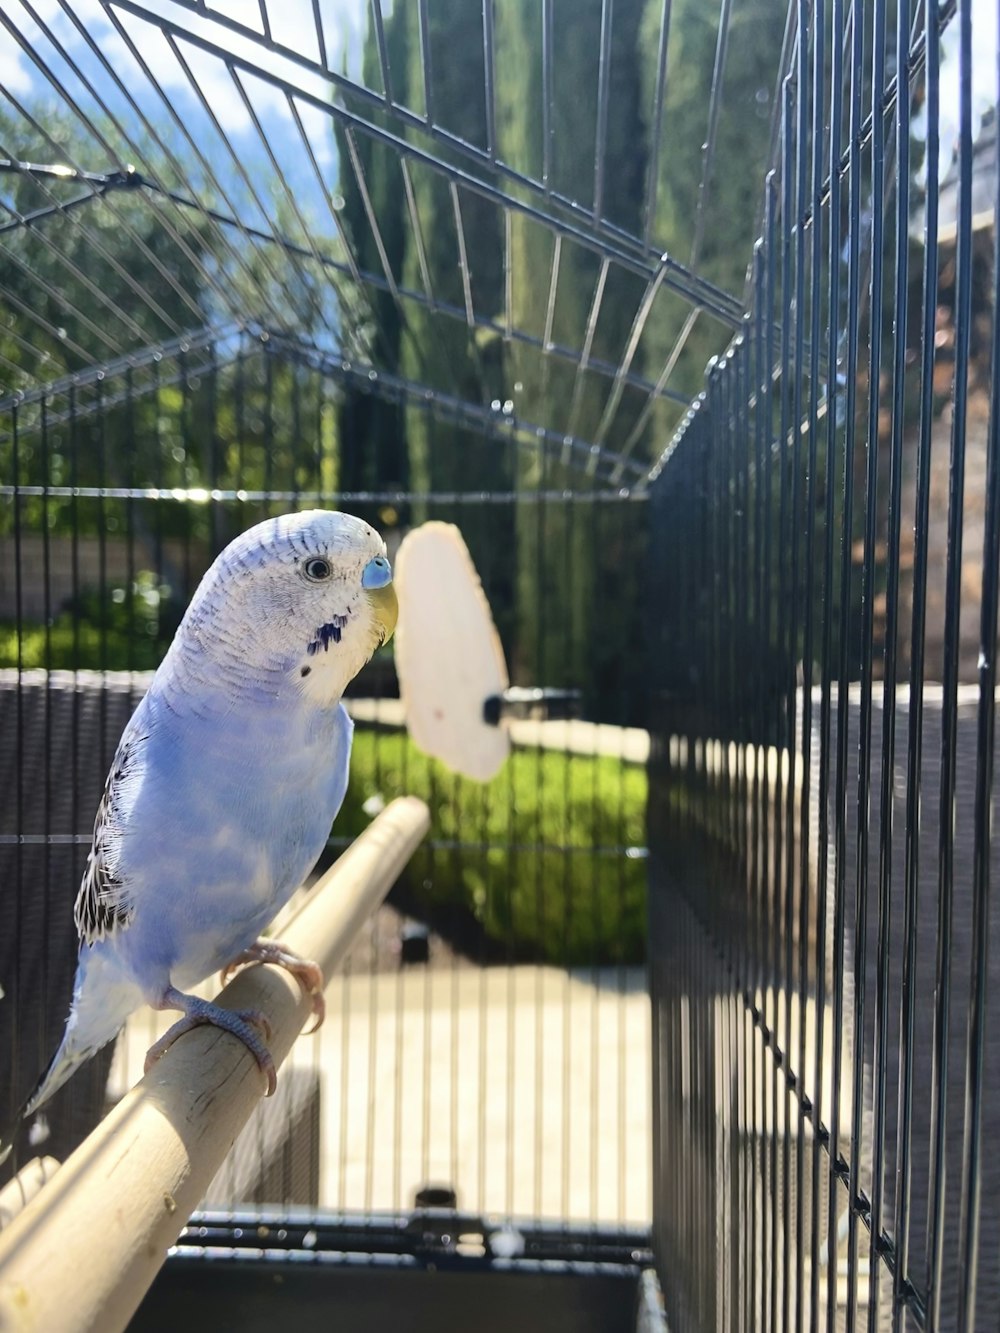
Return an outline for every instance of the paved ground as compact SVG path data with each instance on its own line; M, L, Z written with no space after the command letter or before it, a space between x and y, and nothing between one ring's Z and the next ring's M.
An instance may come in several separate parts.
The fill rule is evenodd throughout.
M324 1041L320 1060L329 1104L324 1191L341 1206L397 1207L411 1204L415 1187L429 1181L454 1184L461 1206L480 1211L613 1221L646 1221L649 1214L649 1047L647 998L637 983L626 994L601 986L619 977L576 977L549 968L508 968L407 971L401 974L346 978L331 988L330 999L341 1011Z

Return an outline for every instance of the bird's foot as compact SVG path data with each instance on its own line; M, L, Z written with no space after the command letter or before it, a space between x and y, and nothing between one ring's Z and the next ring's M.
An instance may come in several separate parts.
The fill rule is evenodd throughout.
M324 980L322 971L316 963L302 958L290 951L280 942L260 938L255 944L241 953L224 967L220 974L222 985L226 983L230 975L243 965L254 963L270 963L284 968L298 981L306 995L310 998L315 1022L305 1035L315 1033L322 1025L325 1018Z
M271 1025L264 1014L256 1010L232 1011L199 997L188 995L169 986L155 1007L161 1009L181 1009L184 1016L150 1047L145 1058L144 1073L148 1072L181 1035L196 1027L207 1024L217 1027L239 1038L253 1055L267 1080L267 1097L275 1091L277 1079L274 1061L265 1043L271 1037Z

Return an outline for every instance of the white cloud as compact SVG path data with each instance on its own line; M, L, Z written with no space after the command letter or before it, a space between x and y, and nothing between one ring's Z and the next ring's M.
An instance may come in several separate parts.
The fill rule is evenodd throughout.
M227 134L237 136L253 133L253 121L224 62L226 52L259 69L265 77L247 84L253 107L271 139L298 138L284 91L266 81L267 74L279 76L324 103L331 95L329 83L250 35L245 36L169 0L147 0L144 9L148 17L139 17L93 0L35 0L38 15L88 76L96 73L96 64L67 9L87 28L145 111L153 104L141 70L105 12L112 9L166 94L185 106L196 105L195 115L209 120L197 106L198 95L162 33L158 19L169 19L179 28L222 49L219 57L180 39L179 46L213 115ZM358 69L367 22L368 0L339 0L324 6L326 55L331 69ZM320 59L311 0L283 0L269 6L273 41L316 63ZM52 88L25 50L16 41L0 40L0 80L19 98L51 97ZM13 0L4 7L14 26L76 95L75 79L19 0ZM299 109L318 159L327 166L334 155L329 115L300 101ZM257 7L244 0L217 0L212 9L248 24L259 15Z
M46 64L58 59L42 28L51 29L56 38L72 47L80 39L59 0L33 0L32 8L38 22L19 0L9 0L3 7L5 17L13 27L15 36L4 29L0 35L0 83L19 97L30 97L34 94L51 94L51 85L24 47L34 50ZM75 0L71 9L98 41L104 38L110 26L98 0Z

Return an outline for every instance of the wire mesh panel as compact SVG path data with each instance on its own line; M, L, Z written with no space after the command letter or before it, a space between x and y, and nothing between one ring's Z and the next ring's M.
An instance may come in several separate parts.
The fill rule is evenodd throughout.
M335 852L387 797L408 788L430 800L432 839L334 988L333 1016L319 1041L296 1048L296 1066L212 1191L219 1202L280 1196L353 1208L405 1207L423 1184L469 1208L641 1223L648 1213L648 1067L644 828L648 616L646 472L700 383L701 367L739 328L759 180L770 159L772 92L791 34L783 0L706 15L700 0L544 0L217 4L123 0L14 1L0 11L0 398L4 715L12 799L2 833L13 926L0 945L14 1108L62 1022L73 970L69 909L122 710L142 692L209 560L237 531L265 515L318 504L345 506L397 540L429 517L457 523L480 571L516 683L559 687L578 696L577 719L526 720L505 771L485 790L457 780L413 750L402 727L391 654L376 658L356 684L353 783L330 846ZM131 1026L111 1072L112 1095L131 1083L152 1030L144 1019ZM95 1073L74 1135L102 1110L104 1068ZM54 1101L48 1128L56 1143L62 1112Z
M996 12L972 5L801 6L776 120L781 158L765 182L762 236L754 251L752 297L741 334L707 373L705 388L659 465L652 521L661 591L651 792L652 947L655 1069L655 1231L663 1278L682 1328L992 1328L1000 1314L998 1180L989 1147L1000 1124L996 1029L997 915L992 907L999 495L996 225Z
M401 533L431 517L458 524L477 564L516 681L577 692L579 718L527 724L502 775L482 790L432 765L410 745L401 723L391 654L376 658L356 684L353 782L329 848L331 856L396 791L415 790L432 805L432 838L332 989L327 1029L307 1045L213 1188L215 1202L295 1200L348 1208L406 1208L427 1184L469 1208L610 1221L648 1217L648 1002L645 990L645 475L657 440L678 421L705 359L738 327L751 218L738 208L720 245L710 200L760 173L768 151L767 105L736 135L717 117L724 82L773 85L785 10L775 3L755 31L755 61L726 74L731 13L703 32L696 3L675 24L670 5L589 3L231 4L14 2L0 12L0 445L3 461L4 724L12 799L2 832L12 929L0 939L4 1019L16 1074L3 1096L13 1110L59 1031L72 979L71 905L112 745L210 559L237 531L263 516L318 504L350 508L387 534L393 554ZM111 1072L112 1097L136 1078L153 1029L144 1017L130 1026ZM97 1067L79 1119L64 1131L58 1100L48 1110L50 1145L69 1143L103 1108L106 1070ZM697 123L680 188L668 136L690 106ZM704 73L712 102L664 94L673 70ZM712 159L725 145L746 170L715 180Z
M997 455L996 11L986 0L720 0L455 0L217 3L200 0L14 0L0 9L0 708L4 773L0 1030L12 1112L58 1037L74 975L72 903L114 742L214 554L257 518L317 505L350 509L398 542L428 518L457 524L479 570L515 683L561 689L573 716L516 719L512 757L492 784L476 787L425 758L407 738L391 648L355 681L353 781L325 860L401 790L426 797L432 835L332 986L328 1027L296 1056L209 1192L211 1201L402 1210L419 1198L511 1215L644 1223L653 1156L657 1260L678 1328L984 1327L1000 1317L994 1270L1000 1220L988 1151L994 1115L992 828L1000 472ZM138 1017L109 1064L95 1062L21 1135L14 1164L47 1142L62 1154L138 1074L155 1025Z
M415 791L432 807L432 834L329 992L331 1015L321 1036L299 1045L274 1102L261 1109L207 1196L215 1204L295 1202L352 1210L405 1209L430 1185L472 1211L639 1223L648 1217L648 1002L645 991L644 738L642 660L619 655L615 642L639 635L640 605L616 571L643 558L645 507L594 479L582 481L542 443L531 451L534 486L524 484L525 448L511 429L495 441L453 423L446 443L480 458L468 470L495 482L489 491L334 490L335 470L350 465L335 436L367 406L341 372L267 338L198 345L87 382L67 381L10 403L4 425L12 474L2 607L10 654L2 680L8 802L2 843L13 918L3 940L5 1050L16 1075L4 1088L10 1112L22 1101L58 1038L69 1004L75 956L72 906L113 747L212 555L235 534L266 513L341 503L387 532L391 553L418 518L455 522L471 547L517 682L561 687L584 718L512 721L516 750L490 785L459 778L419 752L406 735L391 652L380 653L355 682L349 706L357 720L350 789L327 849L330 861L392 795ZM62 1156L103 1111L110 1050L82 1089L75 1081L58 1097L21 1147L15 1166L41 1141ZM151 1014L134 1019L118 1047L107 1096L117 1096L141 1076L144 1050L166 1025ZM432 439L427 468L446 470Z

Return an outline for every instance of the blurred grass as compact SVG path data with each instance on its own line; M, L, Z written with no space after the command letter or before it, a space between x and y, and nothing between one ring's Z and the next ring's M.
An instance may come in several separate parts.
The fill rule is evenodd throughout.
M470 939L478 935L489 955L543 960L561 965L640 963L646 956L646 865L638 850L645 846L646 770L612 759L538 750L514 750L496 778L484 785L457 776L424 755L403 735L359 728L355 732L349 791L335 825L336 835L354 837L371 821L364 804L408 793L426 800L431 811L430 841L440 845L422 849L412 861L401 888L408 907L432 921L445 921L462 932L462 917Z
M169 644L169 638L162 641L151 636L129 638L86 622L75 621L67 614L55 619L48 629L40 625L25 626L21 630L20 663L24 669L43 667L54 670L151 670L157 667ZM16 667L18 663L18 636L16 625L0 622L0 667Z
M88 587L50 619L48 623L22 623L19 635L16 621L0 621L0 667L12 667L78 670L155 670L167 649L180 618L180 609L169 600L169 590L152 571L139 570L128 586L110 586L104 590Z

